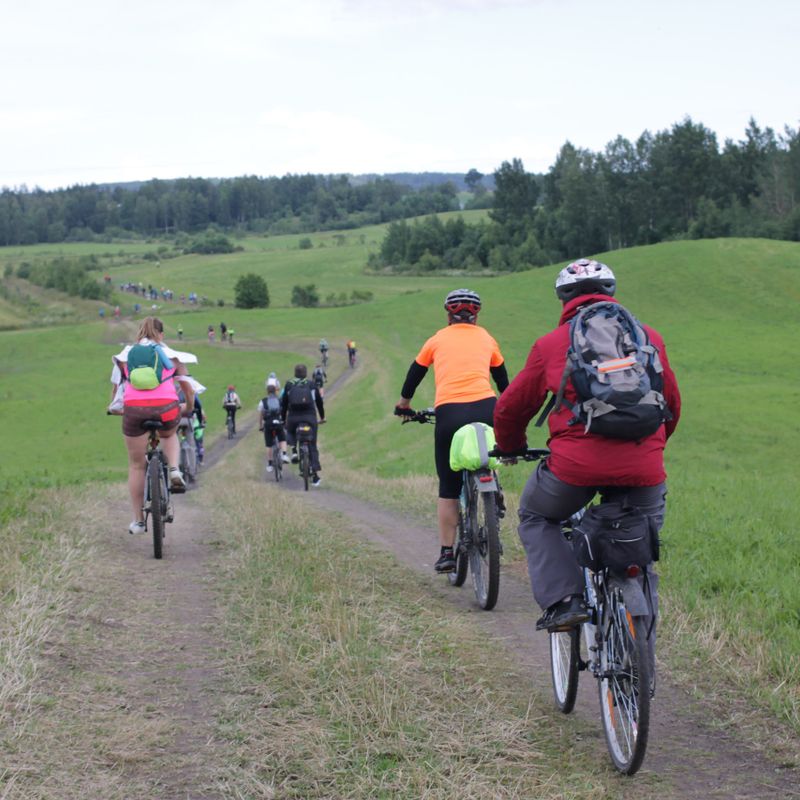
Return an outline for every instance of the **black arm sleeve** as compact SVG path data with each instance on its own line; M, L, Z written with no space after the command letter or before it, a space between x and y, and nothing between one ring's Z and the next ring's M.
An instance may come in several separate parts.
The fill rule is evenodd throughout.
M292 382L288 381L284 388L283 394L281 398L281 416L284 421L286 421L288 410L288 395L290 388L291 390Z
M411 364L401 391L401 396L406 399L410 400L413 396L418 386L427 373L428 368L421 365L415 360Z
M314 390L316 407L319 414L320 419L324 419L325 415L323 401L320 391L318 389Z
M501 394L509 386L509 381L505 363L503 363L498 366L490 368L491 375Z

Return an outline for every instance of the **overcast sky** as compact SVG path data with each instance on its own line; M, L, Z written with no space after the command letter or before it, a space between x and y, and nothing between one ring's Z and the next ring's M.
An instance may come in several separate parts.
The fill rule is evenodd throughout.
M503 161L519 156L529 171L547 171L564 141L599 151L618 134L633 140L644 131L664 130L688 115L725 138L742 139L749 118L779 131L800 125L800 1L788 0L406 0L3 0L0 32L0 187L54 188L66 185L188 176L225 177L248 174L397 172L401 171L492 172Z

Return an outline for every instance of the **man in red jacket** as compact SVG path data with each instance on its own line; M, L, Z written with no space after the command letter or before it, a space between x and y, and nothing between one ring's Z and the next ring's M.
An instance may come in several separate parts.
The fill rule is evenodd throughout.
M586 431L583 425L570 424L577 396L571 381L567 381L563 403L548 416L550 457L530 476L521 497L519 535L525 548L534 597L545 613L537 622L537 629L554 630L588 621L588 613L582 598L583 578L569 543L562 536L560 522L570 517L600 491L603 501L625 500L654 518L659 529L663 523L666 491L663 451L667 438L673 433L680 415L680 396L674 372L670 368L662 336L650 327L643 325L663 367L663 396L671 417L654 432L638 440L611 438ZM558 327L535 342L525 365L496 403L493 426L499 450L512 453L526 446L526 427L550 393L556 395L562 382L570 339L569 322L583 306L612 299L617 285L612 270L600 262L580 259L560 271L555 289L564 306Z

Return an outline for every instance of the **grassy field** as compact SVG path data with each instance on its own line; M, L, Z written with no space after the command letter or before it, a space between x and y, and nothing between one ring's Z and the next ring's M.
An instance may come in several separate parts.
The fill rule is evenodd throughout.
M718 240L670 243L604 255L618 276L620 300L663 334L683 393L684 415L666 454L670 491L662 572L668 606L683 623L682 657L704 663L710 652L733 681L800 729L800 617L794 573L800 561L796 453L800 444L800 424L790 410L800 401L800 368L786 353L790 332L796 328L800 286L800 245L766 240ZM189 338L184 347L200 355L197 378L210 387L211 409L227 382L235 382L249 408L256 405L266 372L274 368L285 378L296 359L313 362L321 335L331 342L334 370L343 368L344 340L355 337L361 358L355 379L341 389L323 436L323 452L333 452L342 468L368 477L377 497L395 492L396 479L432 473L432 429L399 425L391 415L405 371L424 340L445 322L441 304L445 290L463 282L479 290L485 302L481 322L499 340L512 375L520 369L533 340L556 324L560 310L552 289L555 267L495 278L432 278L364 277L360 272L375 232L344 232L345 244L335 245L334 234L316 234L312 250L299 250L287 236L246 242L246 252L223 259L192 257L184 266L199 290L223 292L239 271L262 271L279 306L294 283L316 281L322 293L370 287L377 299L359 306L311 310L280 308L249 312L213 309L167 319L168 330L181 320ZM104 416L110 356L132 330L106 322L65 328L2 332L0 414L4 432L0 480L10 490L5 497L7 516L26 499L21 487L124 478L125 462L118 421ZM210 347L204 341L205 327L222 319L236 328L240 348ZM503 480L512 493L520 491L528 469L508 469ZM433 381L429 375L414 403L431 404ZM137 265L135 274L115 277L143 280L154 265ZM530 444L543 446L546 435L531 427ZM211 435L222 426L222 411L211 415ZM179 258L168 270L184 269Z

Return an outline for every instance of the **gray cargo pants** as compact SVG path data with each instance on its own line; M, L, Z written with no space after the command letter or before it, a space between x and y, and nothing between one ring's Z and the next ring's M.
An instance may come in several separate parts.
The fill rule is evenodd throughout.
M584 584L583 574L574 557L570 543L566 541L561 532L561 521L566 519L585 505L599 492L603 501L626 500L654 518L659 530L663 525L666 502L666 483L648 487L597 487L577 486L563 482L554 475L543 462L527 481L520 500L518 533L526 552L529 576L535 600L543 610L570 595L583 593Z

